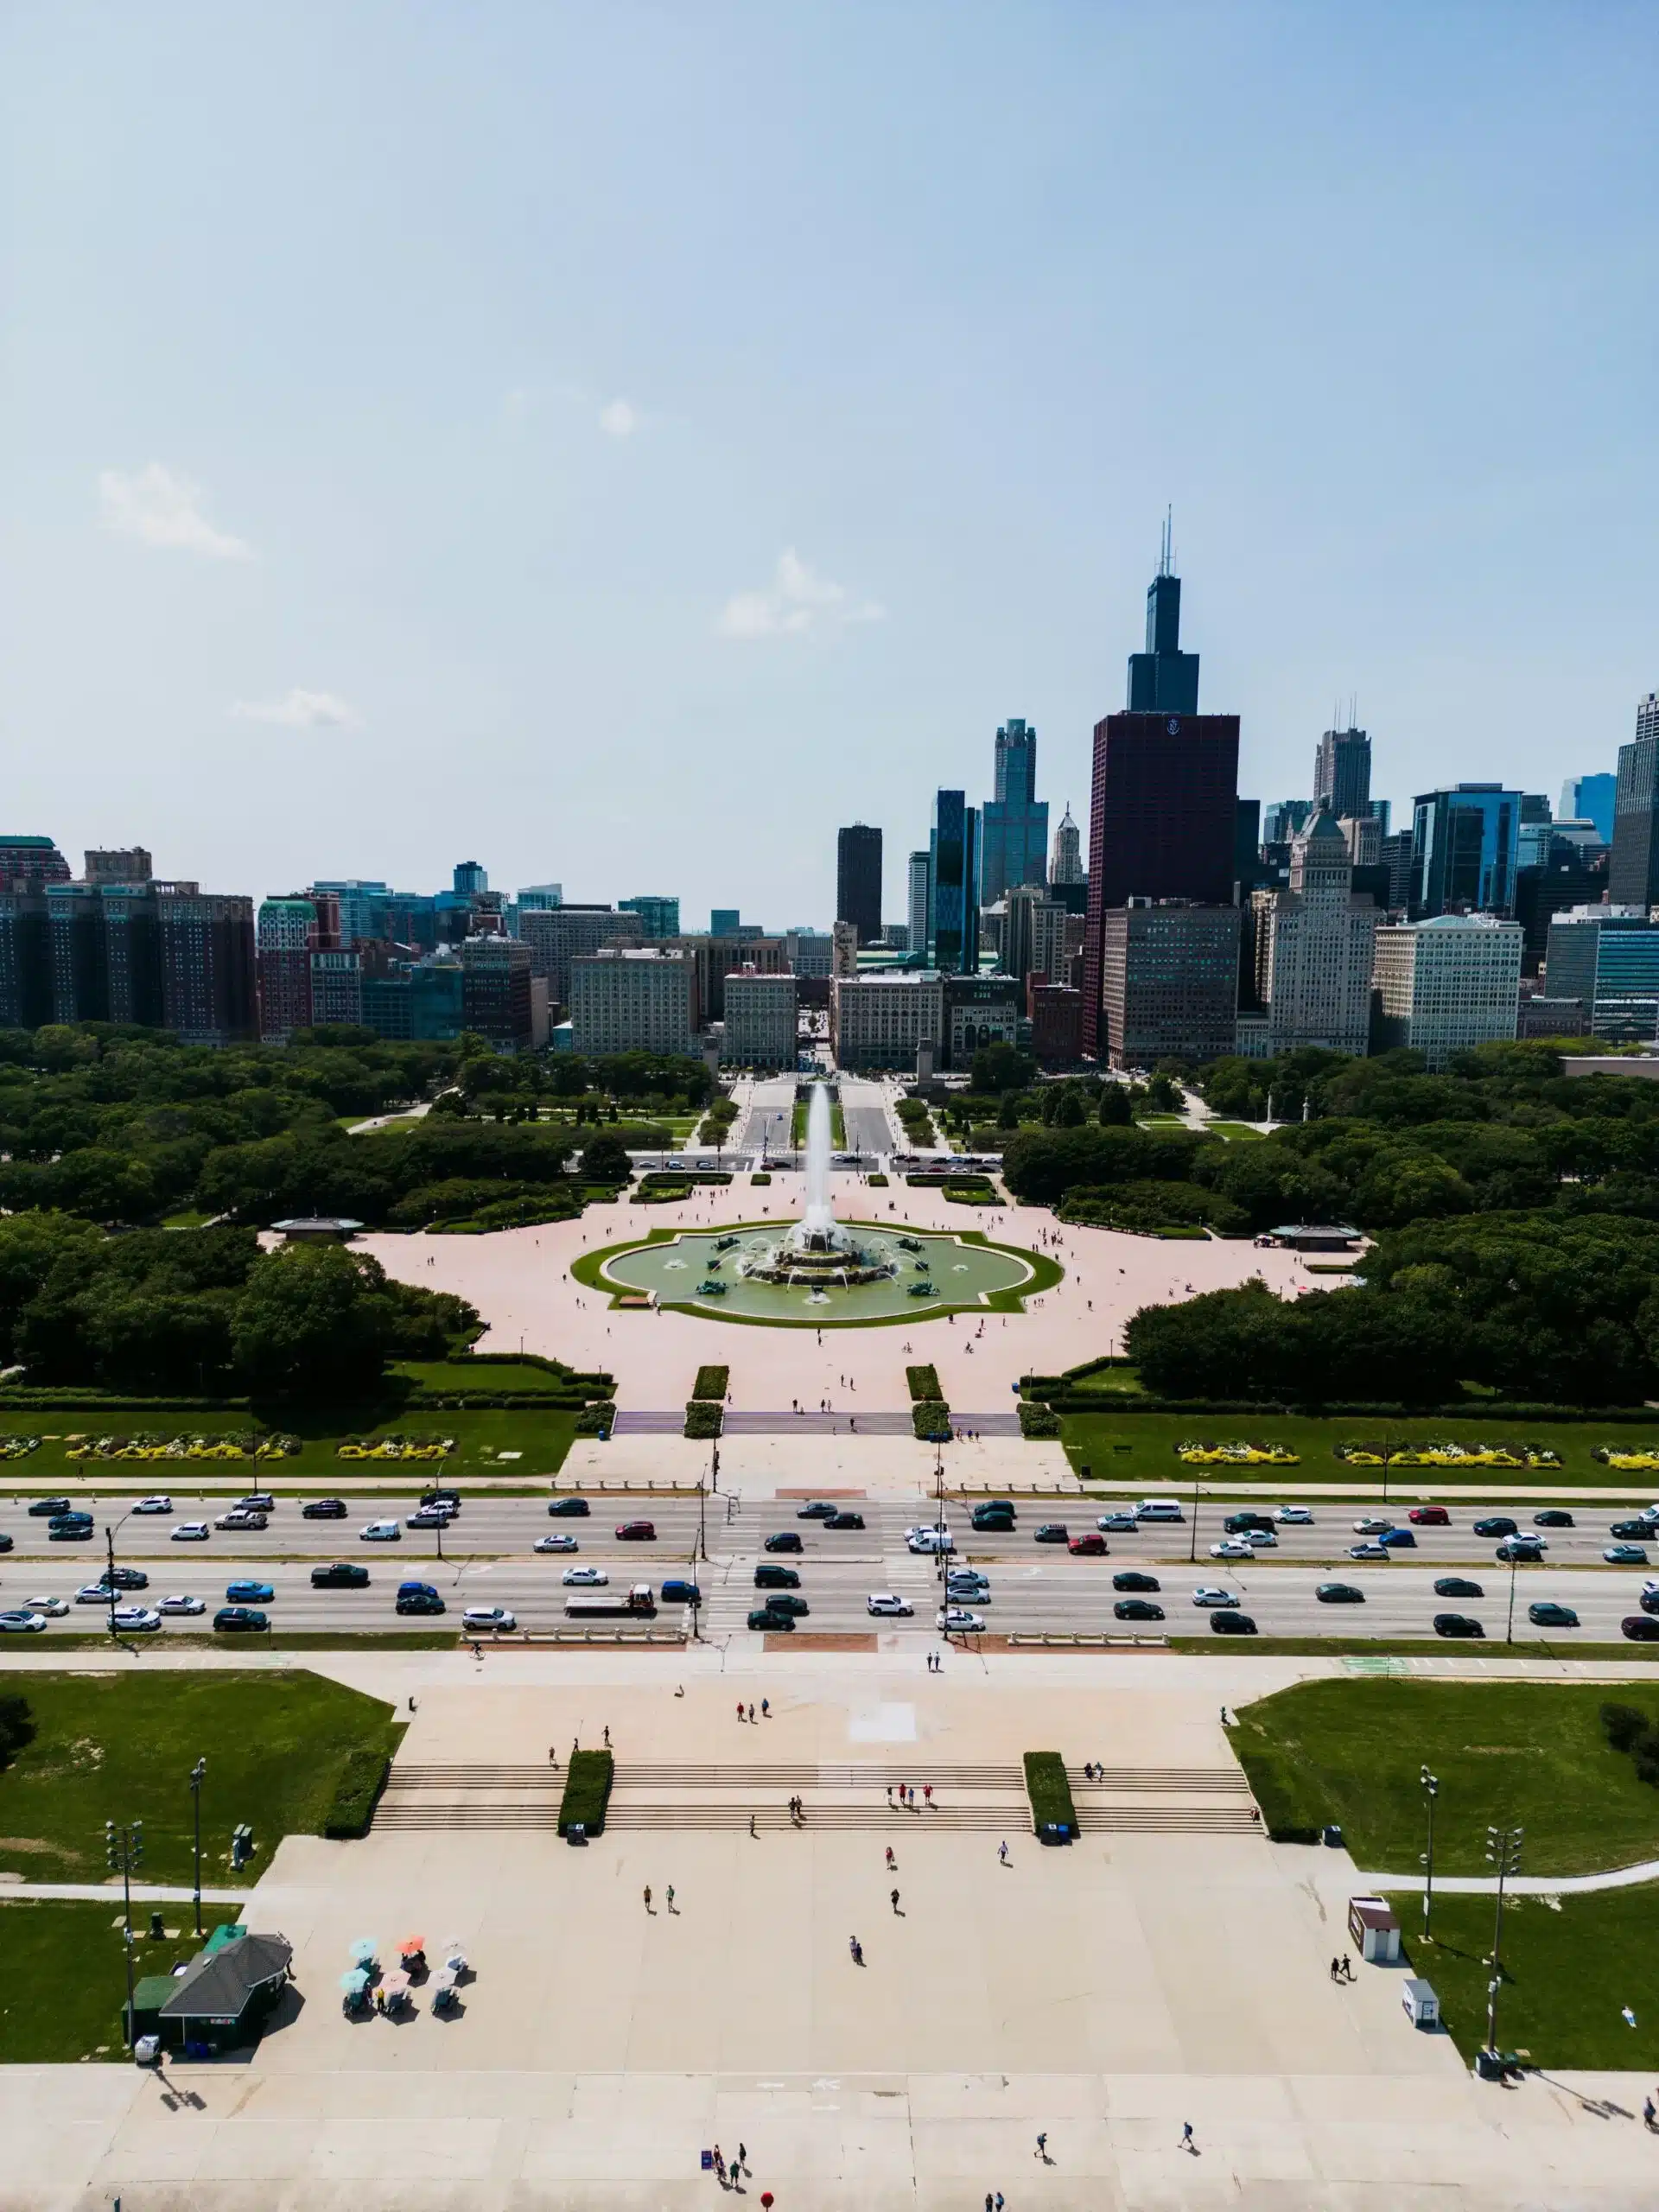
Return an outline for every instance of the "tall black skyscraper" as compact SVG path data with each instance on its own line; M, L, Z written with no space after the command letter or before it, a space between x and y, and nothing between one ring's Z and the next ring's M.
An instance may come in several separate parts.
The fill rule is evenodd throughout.
M1024 884L1046 881L1048 805L1035 798L1036 731L1021 718L1011 718L995 732L994 797L981 811L981 855L978 897L982 906L991 906Z
M1179 651L1180 582L1173 571L1172 524L1166 521L1159 572L1149 587L1147 597L1146 651L1129 656L1128 712L1189 715L1198 712L1199 656Z
M1636 739L1618 749L1612 845L1610 862L1608 898L1611 903L1646 908L1659 902L1659 700L1651 695L1638 706Z
M1317 748L1313 798L1315 810L1322 806L1338 819L1364 817L1369 810L1371 759L1369 733L1351 726L1344 731L1332 728L1321 734Z
M850 923L857 929L859 944L865 947L875 944L882 935L882 830L857 823L839 830L837 845L837 885L836 920Z

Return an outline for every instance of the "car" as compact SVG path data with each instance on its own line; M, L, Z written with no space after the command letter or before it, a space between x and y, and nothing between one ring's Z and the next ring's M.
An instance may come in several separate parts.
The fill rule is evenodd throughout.
M308 1501L302 1507L302 1517L308 1519L339 1519L346 1517L349 1510L346 1499L335 1497L327 1497Z
M238 1502L240 1507L246 1510L268 1514L276 1510L276 1501L274 1494L261 1490L247 1494Z
M607 1571L591 1565L564 1569L562 1577L562 1584L565 1586L607 1586L609 1580Z
M1276 1532L1271 1529L1253 1529L1246 1534L1246 1540L1254 1550L1278 1548L1278 1539Z
M367 1523L359 1532L359 1541L383 1542L400 1541L402 1532L400 1526L395 1520L378 1519Z
M1432 1624L1434 1634L1443 1637L1484 1637L1484 1627L1480 1621L1465 1614L1446 1611L1434 1614Z
M1235 1511L1226 1516L1223 1523L1224 1533L1229 1535L1246 1534L1255 1530L1271 1534L1273 1526L1269 1515L1252 1509Z
M1449 1511L1445 1506L1435 1504L1424 1504L1409 1509L1407 1519L1414 1525L1447 1527L1451 1525Z
M1144 1572L1130 1570L1115 1573L1112 1586L1116 1592L1156 1592L1160 1590L1160 1580L1156 1576Z
M1226 1560L1250 1560L1255 1555L1249 1541L1243 1536L1230 1536L1222 1539L1208 1548L1209 1555L1213 1558Z
M700 1587L695 1581L681 1577L671 1577L664 1580L661 1586L661 1602L665 1605L677 1604L700 1606L702 1602Z
M648 1541L656 1540L656 1531L653 1522L641 1519L618 1524L614 1533L617 1540L622 1541ZM799 1548L799 1538L793 1539L793 1548Z
M208 1525L205 1522L194 1521L178 1523L170 1533L170 1541L176 1542L207 1541L211 1538Z
M363 1587L370 1585L370 1573L367 1567L359 1562L337 1561L312 1567L309 1579L313 1588L340 1587Z
M910 1531L906 1538L907 1549L913 1554L953 1554L955 1549L953 1535L949 1529L939 1530L931 1527Z
M1124 1510L1113 1510L1098 1516L1096 1523L1096 1529L1104 1533L1118 1533L1135 1532L1141 1525L1134 1513Z
M768 1535L765 1540L763 1548L769 1553L803 1553L804 1546L800 1536L797 1532L786 1531Z
M430 1588L399 1593L395 1600L395 1612L400 1616L441 1615L447 1611L446 1601Z
M1395 1524L1389 1517L1372 1515L1360 1516L1352 1522L1353 1532L1362 1535L1379 1535L1389 1529Z
M1065 1523L1045 1523L1039 1526L1033 1533L1033 1541L1041 1544L1070 1544L1070 1534Z
M794 1621L790 1616L766 1609L750 1611L747 1617L747 1626L750 1630L794 1631Z
M1213 1608L1236 1608L1240 1603L1239 1597L1223 1587L1211 1586L1201 1586L1192 1592L1192 1602L1194 1606Z
M810 1614L810 1605L803 1597L789 1592L779 1592L769 1596L765 1602L766 1609L774 1613L803 1618Z
M274 1601L275 1592L272 1584L259 1580L237 1579L226 1586L226 1597L227 1604L262 1604Z
M264 1631L269 1628L268 1616L261 1611L250 1606L238 1605L223 1606L214 1614L213 1624L214 1631L230 1633Z
M147 1573L138 1568L118 1565L112 1567L106 1567L99 1578L100 1584L106 1588L112 1586L118 1590L137 1590L148 1588L149 1580Z
M1067 1548L1071 1555L1105 1555L1109 1549L1105 1538L1097 1533L1087 1532L1070 1539Z
M1645 1586L1638 1599L1638 1602L1643 1612L1659 1615L1659 1592Z
M151 1607L129 1605L117 1608L112 1617L112 1624L117 1632L144 1633L158 1631L162 1626L162 1616L159 1611Z
M1605 1563L1624 1566L1644 1565L1648 1564L1648 1553L1641 1544L1617 1543L1605 1548L1601 1555Z
M1114 1612L1116 1618L1123 1620L1162 1621L1166 1617L1162 1606L1145 1598L1121 1599L1115 1603Z
M1357 1604L1365 1602L1365 1592L1357 1586L1341 1582L1327 1582L1318 1585L1314 1592L1318 1602L1327 1604Z
M1619 1520L1611 1525L1609 1534L1615 1538L1643 1541L1651 1541L1657 1532L1653 1523L1643 1518Z
M14 1540L10 1534L0 1532L0 1554L10 1553L14 1548Z
M49 1618L60 1618L66 1616L71 1610L67 1602L60 1598L54 1596L34 1596L26 1600L26 1610L41 1613Z
M48 1541L65 1542L90 1541L94 1533L94 1526L90 1516L63 1516L48 1523Z
M587 1498L569 1495L562 1495L550 1499L546 1509L550 1517L588 1517L591 1507Z
M75 1592L75 1603L79 1605L99 1605L106 1608L111 1605L112 1595L110 1586L101 1580L80 1586Z
M823 1524L827 1529L842 1531L855 1530L862 1531L866 1526L863 1516L855 1511L837 1511Z
M52 1496L40 1498L32 1502L27 1509L29 1517L54 1518L69 1514L73 1510L73 1501L67 1497Z
M511 1610L500 1605L480 1605L464 1608L461 1624L466 1630L514 1630L517 1627L516 1617Z
M136 1515L144 1516L156 1515L170 1515L174 1509L171 1495L158 1493L147 1495L136 1501L130 1510Z
M238 1506L216 1517L213 1526L222 1531L262 1532L268 1528L268 1518L263 1512Z
M785 1589L800 1587L800 1573L792 1567L769 1561L763 1561L757 1564L753 1571L753 1580L755 1587Z
M1621 1632L1626 1639L1635 1641L1659 1641L1659 1620L1643 1614L1624 1617L1621 1622Z
M532 1547L534 1552L539 1554L570 1554L579 1550L579 1542L575 1537L566 1534L552 1532L537 1540Z
M835 1516L838 1510L834 1504L822 1501L810 1503L799 1509L797 1515L797 1519L830 1520Z
M1013 1516L982 1516L976 1512L970 1517L970 1527L976 1534L1015 1534L1016 1524Z
M1457 1576L1447 1576L1437 1580L1433 1585L1434 1594L1441 1597L1478 1599L1484 1597L1484 1587L1474 1580Z
M404 1580L399 1583L397 1594L399 1598L415 1595L437 1596L437 1592L434 1586L423 1580L412 1579Z
M936 1613L936 1627L947 1632L968 1632L982 1631L986 1626L983 1617L963 1606L947 1605Z
M1221 1612L1212 1615L1211 1624L1213 1632L1228 1635L1253 1636L1258 1632L1256 1624L1253 1617L1239 1612Z
M1538 1601L1529 1605L1529 1618L1534 1625L1569 1628L1580 1626L1580 1617L1576 1611L1556 1601Z
M1281 1525L1307 1526L1314 1525L1314 1517L1312 1509L1304 1505L1281 1504L1275 1509L1274 1518Z
M914 1609L911 1604L892 1592L873 1592L868 1595L867 1601L867 1613L875 1617L912 1617Z
M162 1598L158 1610L165 1616L196 1617L206 1613L206 1602L199 1598L186 1594L175 1594Z
M1386 1561L1390 1556L1389 1548L1379 1541L1368 1539L1348 1548L1347 1555L1354 1560Z
M1556 1508L1545 1508L1532 1516L1534 1527L1551 1529L1571 1528L1575 1525L1573 1515L1567 1510Z
M1184 1510L1178 1499L1164 1497L1142 1499L1135 1508L1138 1522L1182 1522L1185 1518Z
M459 1514L462 1505L461 1493L452 1488L433 1488L423 1492L416 1503L422 1507L441 1506L448 1508L452 1514Z
M0 1611L0 1633L41 1633L48 1626L47 1616L36 1610L27 1609L7 1609Z
M1472 1523L1472 1533L1482 1537L1501 1538L1513 1535L1518 1532L1518 1523L1510 1516L1497 1515L1484 1516Z
M1495 1556L1500 1562L1542 1563L1545 1547L1541 1539L1523 1535L1502 1541L1497 1548Z
M969 1573L953 1573L946 1577L946 1595L950 1599L978 1602L990 1602L991 1586L988 1580L980 1574Z
M1388 1529L1378 1540L1383 1546L1393 1548L1415 1548L1416 1538L1414 1531L1408 1527L1394 1526Z
M442 1529L456 1516L452 1511L443 1507L431 1507L421 1506L406 1518L404 1526L412 1530Z

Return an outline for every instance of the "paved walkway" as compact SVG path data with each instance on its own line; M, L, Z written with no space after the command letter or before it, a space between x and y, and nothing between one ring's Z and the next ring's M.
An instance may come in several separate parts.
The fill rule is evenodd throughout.
M34 1882L0 1872L0 1904L10 1898L108 1901L118 1907L124 1903L121 1883L74 1884ZM133 1884L130 1893L134 1905L163 1903L193 1904L195 1892L188 1887ZM200 1894L205 1904L243 1905L253 1896L253 1891L204 1887Z
M1639 1886L1659 1882L1659 1859L1592 1874L1556 1877L1512 1876L1505 1882L1506 1893L1541 1896L1562 1896ZM1379 1891L1422 1891L1427 1880L1421 1869L1411 1873L1360 1873L1356 1878ZM1435 1893L1496 1894L1497 1885L1496 1877L1461 1877L1438 1875L1434 1880Z

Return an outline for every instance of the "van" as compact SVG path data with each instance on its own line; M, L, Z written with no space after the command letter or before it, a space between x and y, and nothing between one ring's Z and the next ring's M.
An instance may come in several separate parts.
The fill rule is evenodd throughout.
M1172 1497L1147 1497L1139 1502L1135 1510L1137 1520L1150 1522L1182 1522L1185 1516L1179 1501Z
M754 1587L764 1589L788 1589L800 1587L800 1574L794 1568L772 1562L762 1561L757 1564L753 1571Z

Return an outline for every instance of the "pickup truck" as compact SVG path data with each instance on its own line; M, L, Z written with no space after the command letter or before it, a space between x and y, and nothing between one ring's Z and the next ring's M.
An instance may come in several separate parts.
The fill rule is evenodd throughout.
M564 1610L568 1618L654 1617L657 1603L650 1583L638 1583L626 1589L598 1589L574 1592L566 1599Z

